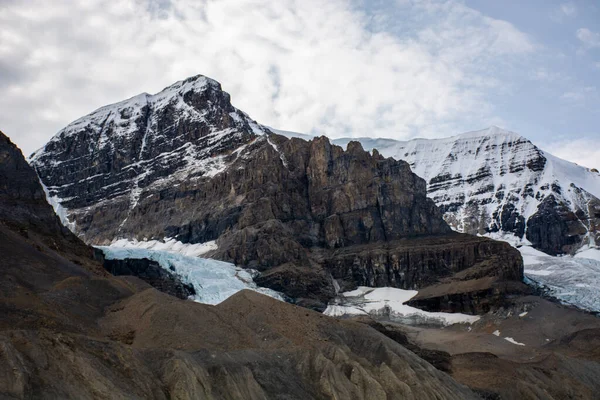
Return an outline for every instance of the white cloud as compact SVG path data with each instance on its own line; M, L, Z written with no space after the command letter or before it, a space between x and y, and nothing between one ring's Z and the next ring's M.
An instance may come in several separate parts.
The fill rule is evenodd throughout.
M586 28L579 28L576 33L577 38L581 41L586 48L600 47L600 33L594 32Z
M560 5L560 9L563 14L570 17L573 16L577 15L577 10L576 6L572 3L564 3Z
M481 127L497 118L485 93L491 88L503 89L496 72L505 69L511 60L535 51L535 46L529 37L507 22L486 17L457 1L405 0L401 6L404 18L391 25L412 27L400 36L388 28L376 30L368 24L375 19L385 21L385 15L368 15L356 9L351 1L285 0L209 0L111 1L89 0L80 2L31 0L27 2L8 2L0 7L0 88L4 91L0 103L0 127L28 153L40 146L62 126L100 106L123 99L144 91L155 92L178 80L200 73L219 80L231 95L234 104L262 123L283 129L332 135L377 136L408 138L415 136L447 136L469 127Z
M552 143L548 145L547 149L551 154L589 168L593 168L600 169L600 144L597 139L585 138L577 138L579 139L565 140Z
M531 72L531 78L538 81L553 82L565 78L561 74L550 70L544 67L540 67Z
M570 18L574 17L578 14L578 10L575 4L571 2L561 4L557 7L552 10L550 14L551 19L557 22L563 22L566 18Z
M581 88L575 89L564 93L561 97L565 100L573 102L583 102L592 98L597 97L597 91L596 87L592 86L589 86Z

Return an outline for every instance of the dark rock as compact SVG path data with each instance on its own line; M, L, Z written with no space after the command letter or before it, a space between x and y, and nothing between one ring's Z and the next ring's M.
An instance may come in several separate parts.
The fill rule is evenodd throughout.
M12 230L16 231L25 238L41 241L43 245L51 248L56 251L67 254L70 259L79 263L84 263L92 269L98 266L87 263L93 252L92 248L85 245L71 232L63 226L52 208L48 203L43 189L35 172L25 160L20 150L10 140L7 136L0 132L0 221Z
M580 236L585 235L587 229L578 217L565 205L557 202L555 197L552 195L545 198L538 208L538 211L527 221L527 239L537 248L548 254L553 255L563 254L569 252L569 248L577 245L581 240Z
M406 304L426 311L439 312L457 312L480 315L499 309L506 306L509 298L516 295L524 295L532 293L533 289L520 282L503 282L488 278L481 278L468 281L455 281L433 285L422 290Z
M493 213L493 220L499 223L494 222L490 230L493 232L499 232L500 230L511 233L520 238L524 236L526 224L525 219L516 208L513 203L507 203L500 209Z
M135 276L141 279L160 291L184 300L197 293L193 286L182 282L180 277L162 268L159 263L148 259L124 259L122 260L105 260L103 265L105 269L115 276L128 275Z

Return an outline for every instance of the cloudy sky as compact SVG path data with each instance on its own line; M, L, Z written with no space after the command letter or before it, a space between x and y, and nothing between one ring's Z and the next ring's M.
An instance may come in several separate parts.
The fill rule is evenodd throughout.
M495 125L518 132L555 154L590 167L600 167L600 5L599 1L507 0L118 0L0 0L0 128L28 154L40 147L63 126L101 106L144 92L154 93L174 82L200 73L218 80L232 96L232 102L261 123L281 129L332 136L377 136L401 139L442 137Z

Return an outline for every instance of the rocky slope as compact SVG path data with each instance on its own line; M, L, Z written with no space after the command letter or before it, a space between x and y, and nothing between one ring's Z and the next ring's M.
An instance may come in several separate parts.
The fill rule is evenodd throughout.
M428 182L428 194L443 212L445 220L455 229L465 233L480 234L492 232L509 233L530 242L534 247L551 255L573 253L583 246L596 246L600 241L600 176L597 172L560 159L542 150L520 135L494 127L482 131L472 132L444 139L403 141L364 138L358 139L367 150L376 149L383 155L407 161L415 173ZM352 139L338 139L333 142L344 146Z
M92 257L91 250L61 226L51 208L43 199L43 192L32 169L28 167L17 148L0 132L0 208L3 212L0 217L0 397L14 399L68 398L79 399L113 398L117 399L327 399L342 398L371 399L409 398L430 399L475 399L476 395L393 340L364 325L336 320L253 292L243 291L216 307L182 300L160 293L137 278L110 276ZM45 229L39 225L40 220L48 224Z
M350 142L345 150L323 137L307 141L298 138L288 139L260 126L231 106L228 95L221 90L219 84L205 77L197 76L175 84L156 95L140 95L124 102L102 108L64 128L42 149L32 156L31 161L52 197L66 209L76 232L90 244L107 244L116 239L156 240L173 239L185 243L201 243L216 240L218 247L210 256L263 272L257 283L284 293L306 306L322 310L338 289L348 290L360 285L391 286L414 289L436 284L490 277L484 290L498 289L498 282L522 279L522 264L518 253L503 243L453 233L434 204L426 195L426 182L414 174L407 163L366 152L358 142Z
M528 399L593 399L598 397L598 378L600 374L599 339L600 319L592 315L532 296L513 298L505 309L485 315L478 321L468 327L454 327L443 329L435 329L427 326L409 327L385 323L386 330L378 329L390 336L396 337L400 331L407 334L406 341L416 344L419 352L438 364L443 362L452 376L460 382L467 384L485 399L519 400ZM430 355L423 350L436 351Z
M506 308L485 316L470 329L459 327L436 330L428 328L411 329L369 321L341 321L249 291L242 291L217 306L203 305L162 294L135 277L111 277L91 256L91 249L62 227L41 194L42 188L14 145L0 133L0 209L4 211L0 218L0 399L91 399L104 398L127 399L401 399L496 399L594 399L600 388L600 355L598 339L599 319L534 298L511 300ZM499 336L512 336L527 346L516 345ZM470 385L474 392L454 380ZM45 230L38 221L47 223Z

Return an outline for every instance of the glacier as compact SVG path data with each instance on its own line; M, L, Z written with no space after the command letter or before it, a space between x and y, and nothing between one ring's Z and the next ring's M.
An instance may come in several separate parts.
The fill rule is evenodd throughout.
M215 305L220 303L241 290L248 289L285 302L285 298L279 293L270 289L258 287L253 280L257 273L253 270L240 268L230 263L209 259L180 254L174 251L154 250L138 247L120 247L113 245L96 247L104 253L106 259L112 260L133 259L148 259L159 263L161 267L178 275L184 283L192 285L197 293L189 299L201 303Z
M117 239L112 242L110 246L112 248L118 248L141 249L169 252L191 257L199 257L217 249L218 247L215 240L203 243L192 244L180 242L173 238L165 238L162 240L149 240L139 241L135 239Z
M482 235L490 238L507 242L518 250L522 255L524 266L525 283L537 287L550 296L555 298L564 304L573 306L591 312L600 312L600 249L588 246L584 247L574 255L551 256L532 247L530 242L510 234L496 233Z
M526 282L540 287L549 295L556 298L564 304L572 305L591 312L600 312L600 250L594 249L588 249L573 256L568 255L560 256L550 256L529 246L518 247L524 259Z

